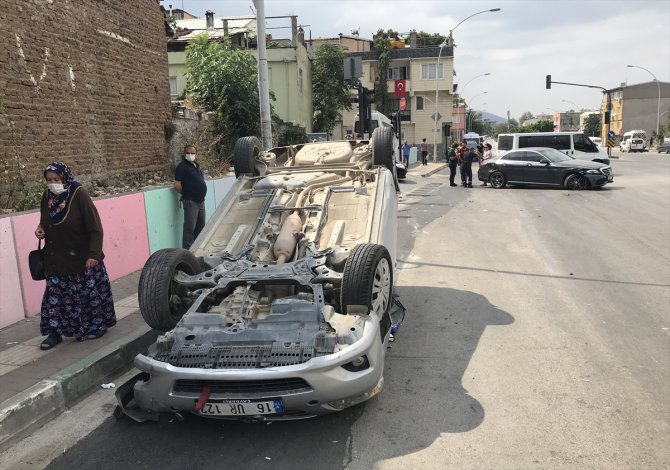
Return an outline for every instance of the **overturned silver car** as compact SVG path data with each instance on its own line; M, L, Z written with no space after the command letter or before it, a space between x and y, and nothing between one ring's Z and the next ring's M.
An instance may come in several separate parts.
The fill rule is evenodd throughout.
M235 146L234 162L238 179L190 250L164 249L152 254L142 271L139 287L140 310L147 324L163 333L145 355L137 355L134 365L142 372L117 390L118 410L139 421L157 418L161 412L190 413L219 418L261 420L300 419L340 410L371 398L382 390L385 353L395 325L401 322L405 311L393 292L397 231L397 199L392 129L376 129L370 141L323 142L275 148L262 152L257 137L241 137Z

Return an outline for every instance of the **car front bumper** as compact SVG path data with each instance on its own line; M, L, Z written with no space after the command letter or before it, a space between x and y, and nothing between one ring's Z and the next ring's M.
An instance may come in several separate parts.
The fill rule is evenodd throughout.
M211 393L205 398L208 403L213 403L232 400L281 400L284 412L279 414L243 416L249 420L282 420L307 418L340 410L364 401L379 393L383 385L383 368L385 351L380 333L379 320L373 313L367 319L362 337L355 343L338 352L325 356L316 357L304 363L295 365L260 369L211 369L176 367L143 355L137 355L134 365L144 373L132 386L133 404L149 419L156 419L158 414L168 412L188 412L197 414L196 405L202 397L202 390L184 390L180 383L200 384L211 386ZM360 356L366 356L370 366L360 371L352 372L342 367ZM236 388L236 392L216 392L217 388ZM269 383L273 384L272 391L264 390ZM225 419L239 419L234 416L219 416ZM122 408L124 403L118 398ZM288 384L282 389L282 383Z
M587 179L589 183L590 187L601 187L605 185L614 181L613 175L609 175L583 174Z

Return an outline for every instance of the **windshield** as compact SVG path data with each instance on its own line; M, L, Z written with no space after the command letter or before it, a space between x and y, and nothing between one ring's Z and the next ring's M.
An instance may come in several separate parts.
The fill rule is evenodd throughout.
M552 162L560 162L570 160L574 160L574 158L569 156L564 153L554 149L546 148L548 149L539 150L539 154L540 153Z

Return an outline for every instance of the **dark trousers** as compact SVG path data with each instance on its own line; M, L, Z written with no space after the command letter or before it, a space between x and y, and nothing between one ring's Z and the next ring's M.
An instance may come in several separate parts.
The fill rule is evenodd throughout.
M428 153L427 151L423 151L421 152L422 158L422 163L423 165L427 165L427 157Z
M450 184L455 184L455 179L457 164L455 163L451 164L450 162L449 166L450 172Z
M205 202L200 203L190 200L181 199L184 211L184 219L183 230L182 247L186 249L190 248L194 241L202 230L205 224Z
M464 185L471 185L472 183L472 170L471 165L462 165L461 168L461 180Z

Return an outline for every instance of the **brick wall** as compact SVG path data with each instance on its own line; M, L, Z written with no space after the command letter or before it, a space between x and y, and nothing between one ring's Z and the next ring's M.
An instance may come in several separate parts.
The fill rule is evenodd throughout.
M167 168L164 123L170 119L168 71L165 33L162 12L156 0L2 0L0 7L0 158L0 195L21 186L21 182L40 182L44 165L53 160L66 161L76 174L89 178L108 174L137 174L138 170L163 170Z

